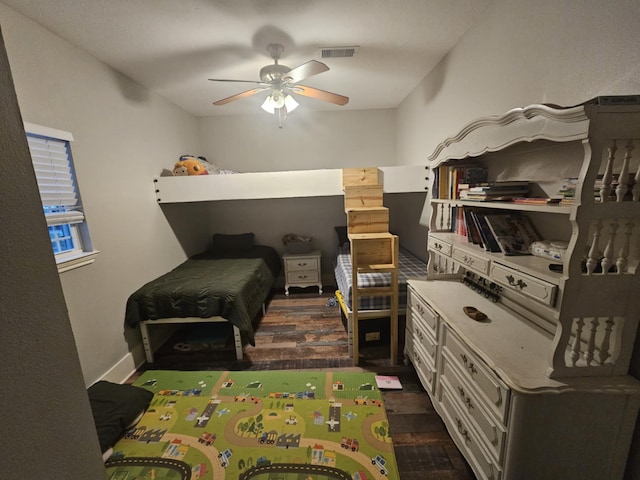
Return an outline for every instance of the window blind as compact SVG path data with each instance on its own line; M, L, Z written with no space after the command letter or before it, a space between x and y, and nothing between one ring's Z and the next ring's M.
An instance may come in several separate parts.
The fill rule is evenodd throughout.
M75 186L70 155L67 141L31 135L27 137L33 165L48 226L84 222L84 217Z

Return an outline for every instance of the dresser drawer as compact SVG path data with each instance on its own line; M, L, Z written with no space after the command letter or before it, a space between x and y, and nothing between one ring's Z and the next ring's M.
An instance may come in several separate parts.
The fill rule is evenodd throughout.
M319 275L317 270L295 270L287 272L287 282L290 283L319 282Z
M300 270L318 270L319 268L318 257L298 257L296 258L288 258L285 260L286 264L285 267L288 272L292 272Z
M407 327L413 338L415 344L420 346L424 352L426 356L430 358L435 365L436 357L437 342L433 331L417 318L414 317L411 322L410 326Z
M430 394L434 393L436 373L435 364L417 343L415 338L407 332L407 337L405 343L405 353L412 363L421 382L426 391Z
M439 402L440 413L452 437L469 462L473 465L474 469L480 480L501 480L502 476L501 464L495 461L492 457L485 449L482 442L465 413L461 411L454 399L455 394L448 389L445 384L439 383L437 389L437 398Z
M527 274L512 269L506 266L494 262L491 266L490 273L491 277L498 283L505 287L524 295L531 299L538 301L550 306L554 306L557 289L557 286Z
M476 390L480 398L494 413L501 422L505 424L509 397L509 389L475 354L468 350L466 346L450 329L445 326L443 330L443 355L448 355L449 361L457 366L459 371L463 372L466 379L466 383Z
M473 269L478 272L485 274L489 273L489 260L481 257L475 254L468 252L463 249L454 246L453 249L452 258L460 263L465 266Z
M428 238L428 249L433 250L448 256L451 256L452 247L449 243L442 241L437 238L432 234Z
M414 322L415 323L429 329L433 337L437 337L438 315L433 311L429 305L425 302L410 288L409 290L408 305L410 310L410 314Z
M484 402L466 382L463 374L459 373L449 357L448 352L445 353L441 359L441 375L439 381L447 387L454 397L459 409L467 414L468 418L473 424L480 435L486 448L491 451L494 458L499 461L501 460L506 439L506 429L504 425L494 417L485 406Z

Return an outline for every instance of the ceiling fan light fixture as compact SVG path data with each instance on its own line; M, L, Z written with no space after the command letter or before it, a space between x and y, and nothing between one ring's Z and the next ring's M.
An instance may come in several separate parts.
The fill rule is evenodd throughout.
M267 113L274 114L275 110L274 101L273 103L272 96L270 95L268 96L267 96L265 100L261 106L262 109L267 112Z
M284 104L288 113L293 112L299 105L299 104L292 96L287 94L284 99Z
M267 96L261 105L262 109L271 114L278 115L280 128L283 119L300 105L291 94L297 94L342 106L348 104L349 98L338 94L299 84L306 79L329 70L328 65L315 60L311 60L292 69L278 63L285 48L280 44L269 44L267 49L272 58L274 63L263 67L260 71L260 81L249 80L216 79L212 78L208 80L219 82L231 82L248 83L258 85L251 89L214 102L213 105L225 105L232 101L251 96L264 91L268 91ZM332 52L334 56L344 56L351 55L360 47L342 47Z

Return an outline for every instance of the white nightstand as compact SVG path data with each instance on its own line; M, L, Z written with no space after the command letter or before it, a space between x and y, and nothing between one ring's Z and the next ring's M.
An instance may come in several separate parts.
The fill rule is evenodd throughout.
M319 289L319 294L322 294L321 269L321 251L315 250L308 253L300 254L295 254L287 253L283 254L283 260L285 272L285 294L289 296L289 287L302 287L317 286Z

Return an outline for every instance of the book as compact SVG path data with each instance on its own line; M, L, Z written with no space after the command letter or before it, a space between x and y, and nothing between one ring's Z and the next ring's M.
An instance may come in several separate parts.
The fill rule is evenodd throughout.
M401 389L403 388L399 379L397 376L390 376L376 375L375 379L378 389Z
M490 229L498 243L501 250L505 255L531 255L530 247L533 242L541 240L527 217L520 213L487 214L485 218Z
M472 217L472 213L471 209L467 207L463 207L464 212L464 216L467 230L467 238L469 242L483 247L483 243L477 226Z
M508 190L504 190L496 191L478 191L464 190L460 191L460 199L493 197L506 196L508 195L522 197L529 192L528 190L518 189L512 189Z
M468 215L471 219L471 222L474 226L473 230L476 236L475 237L478 241L478 245L484 249L488 251L484 238L482 234L478 220L476 216L476 212L472 209L469 208Z
M445 165L441 165L438 169L439 186L438 189L438 199L445 199L449 198L450 185L449 181L450 171L450 167Z
M467 232L465 215L463 207L456 207L456 214L455 233L462 236L467 236Z
M492 231L488 223L486 218L487 214L483 214L475 211L475 218L477 222L484 246L485 250L493 253L497 253L503 251L495 235Z
M555 204L559 204L562 199L560 198L533 197L532 197L514 197L511 202L522 204L546 205Z

